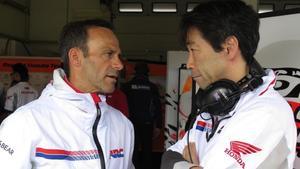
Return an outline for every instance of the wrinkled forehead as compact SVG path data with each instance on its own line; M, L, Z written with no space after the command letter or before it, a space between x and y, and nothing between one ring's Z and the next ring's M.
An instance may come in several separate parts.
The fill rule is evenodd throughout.
M89 44L88 46L93 44L94 45L100 46L104 46L108 47L113 48L116 50L120 50L119 43L119 41L116 36L113 32L113 31L107 28L101 27L93 27L88 30L88 38L87 43Z
M107 28L103 27L98 27L94 26L96 27L90 27L87 31L88 35L88 39L91 40L95 39L96 38L101 38L105 40L110 40L119 42L118 41L118 40L116 36L113 31Z

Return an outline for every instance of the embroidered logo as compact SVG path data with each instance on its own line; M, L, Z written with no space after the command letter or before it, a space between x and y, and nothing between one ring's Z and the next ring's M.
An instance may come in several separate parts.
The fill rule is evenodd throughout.
M246 155L247 155L261 151L261 149L250 144L244 142L236 141L231 141L230 144L230 149L226 148L224 152L230 156L231 157L235 159L242 168L245 168L245 164L241 157L241 154Z
M209 123L203 122L205 121L198 121L197 124L196 129L202 131L206 131L210 132L211 130L211 124Z
M115 158L120 158L124 157L124 155L123 148L118 149L110 150L110 157Z

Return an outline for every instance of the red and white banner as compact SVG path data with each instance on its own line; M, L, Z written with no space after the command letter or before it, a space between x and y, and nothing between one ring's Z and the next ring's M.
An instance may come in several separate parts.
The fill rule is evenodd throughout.
M10 74L12 70L11 66L14 64L19 63L25 64L27 66L29 73L29 77L30 75L29 81L34 87L40 93L43 88L47 85L52 78L52 71L56 68L60 67L61 63L60 58L56 57L25 57L5 56L1 56L0 59L0 80L4 85L6 89L8 88L11 82Z

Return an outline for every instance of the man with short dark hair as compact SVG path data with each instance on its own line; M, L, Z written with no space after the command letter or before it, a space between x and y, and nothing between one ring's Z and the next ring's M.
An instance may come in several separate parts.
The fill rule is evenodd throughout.
M11 113L15 111L18 108L34 100L38 97L38 93L29 83L29 74L26 65L19 63L12 65L12 71L11 76L13 85L7 90L5 103L4 108L7 113Z
M18 109L11 115L2 122L0 129L0 160L1 168L18 169L48 169L52 168L67 169L133 169L132 158L134 139L134 134L133 127L129 120L119 111L107 104L105 94L113 92L120 70L124 68L120 59L121 51L119 46L119 42L112 30L112 25L106 21L97 19L72 22L65 25L61 34L59 45L60 53L64 64L64 70L60 68L53 71L53 81L47 85L38 99Z
M163 154L161 169L226 169L230 168L261 169L292 169L295 156L297 133L292 110L286 101L274 88L276 80L274 72L268 69L264 71L254 57L259 40L259 18L256 12L242 1L238 0L213 0L201 3L191 12L182 17L181 23L182 39L188 50L187 68L191 69L193 79L203 91L199 93L196 103L198 115L191 129L185 134L184 138L173 145Z

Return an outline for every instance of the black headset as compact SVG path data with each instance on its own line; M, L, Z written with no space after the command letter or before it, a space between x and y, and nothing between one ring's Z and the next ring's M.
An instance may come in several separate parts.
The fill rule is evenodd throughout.
M227 79L223 79L215 82L210 85L205 89L200 92L197 92L195 99L195 106L200 110L199 113L206 112L214 116L226 116L234 108L238 101L242 93L253 90L260 86L263 82L262 76L265 76L265 72L258 62L254 58L249 66L249 74L247 75L237 83Z

